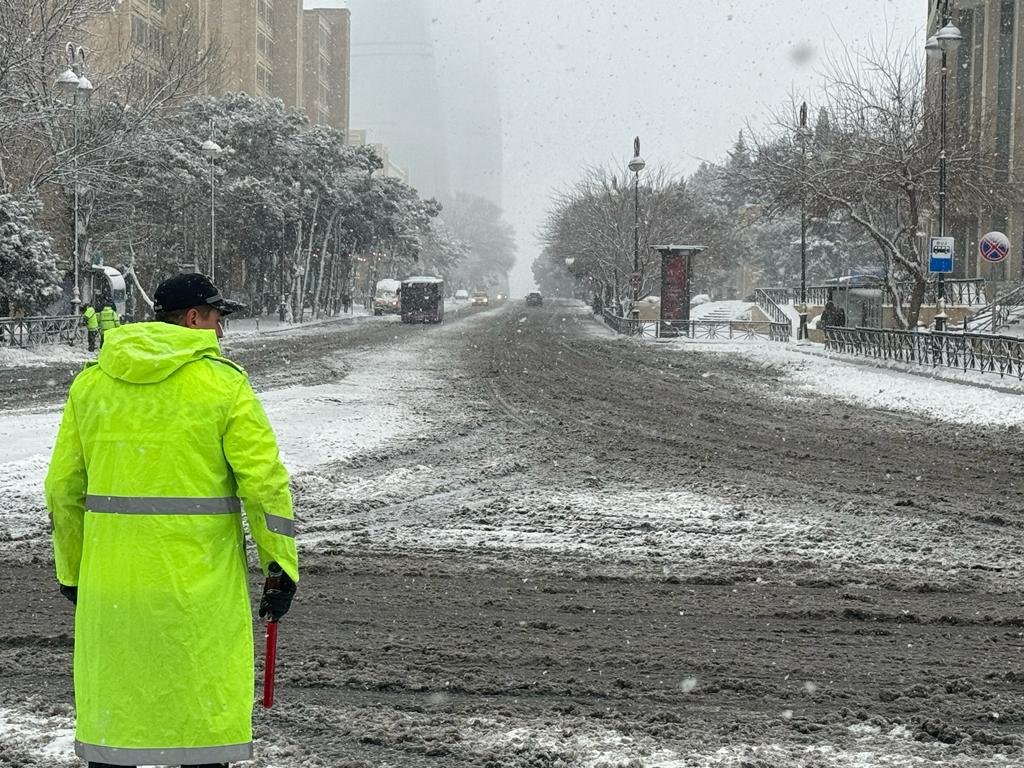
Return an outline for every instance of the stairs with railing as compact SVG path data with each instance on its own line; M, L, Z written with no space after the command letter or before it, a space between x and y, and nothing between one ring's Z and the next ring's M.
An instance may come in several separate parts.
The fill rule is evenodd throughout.
M966 321L966 331L997 333L1009 327L1019 325L1024 321L1024 283L1013 287L997 297L993 302L985 306Z
M754 300L758 307L774 323L784 323L790 327L792 336L794 325L793 318L783 307L792 304L793 292L787 288L759 288L754 290Z

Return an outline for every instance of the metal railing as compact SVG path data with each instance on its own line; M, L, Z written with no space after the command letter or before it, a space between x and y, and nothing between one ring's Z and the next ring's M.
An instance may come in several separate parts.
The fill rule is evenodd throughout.
M945 281L946 305L961 306L984 306L987 302L984 279L956 279ZM925 303L934 304L937 298L936 293L936 285L935 281L929 281L926 288Z
M944 367L1014 376L1024 380L1024 339L986 334L943 332L922 333L913 331L864 328L829 327L825 329L826 349L880 359L893 360L935 367Z
M1019 317L1024 307L1024 284L1015 287L996 297L993 302L984 307L972 316L967 322L967 330L978 330L985 328L995 331L1008 325L1011 317ZM993 314L995 314L995 325L993 326Z
M605 308L602 313L603 321L617 333L628 335L635 334L635 326L632 319L617 315Z
M983 278L977 279L946 279L945 284L946 301L948 306L984 306L987 302ZM807 287L808 305L822 306L826 303L829 291L841 290L847 287L863 287L839 285L827 286L818 285ZM937 281L927 281L923 301L925 305L936 304ZM909 298L915 284L911 282L902 282L897 285L901 295ZM881 279L871 287L882 287ZM887 297L883 297L883 303L888 305Z
M73 345L84 340L86 330L82 318L75 315L61 316L13 317L0 317L0 346L27 347L44 344L63 344Z
M767 298L779 305L790 304L798 298L799 291L783 287L776 287L772 288L765 288L755 289L755 301L757 292L762 293Z
M636 320L616 315L606 309L603 313L603 319L607 325L620 334L636 336L640 338L651 339L686 337L701 340L764 340L785 342L790 340L792 331L791 325L788 319L783 323L768 321L712 320L667 321L661 320Z
M790 292L786 289L755 289L754 293L755 303L774 323L784 324L792 330L792 323L789 317L779 306L779 302L788 303Z

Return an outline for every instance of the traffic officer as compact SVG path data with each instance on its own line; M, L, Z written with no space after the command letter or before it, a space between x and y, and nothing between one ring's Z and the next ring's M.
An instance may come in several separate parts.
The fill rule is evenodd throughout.
M117 314L111 302L106 302L99 313L98 319L100 332L100 346L102 347L106 333L113 328L118 327L120 324Z
M153 296L157 322L130 324L109 330L97 362L88 364L72 383L44 487L51 518L56 574L62 593L76 603L74 673L77 721L75 751L93 767L151 765L218 766L252 757L253 639L244 536L240 511L244 510L264 575L274 562L285 572L277 589L265 587L259 615L280 618L288 609L299 578L289 480L271 427L243 369L220 354L221 318L236 308L203 274L182 274L162 282Z
M88 348L90 352L95 351L96 338L99 328L99 322L96 310L90 303L83 306L82 314L86 324Z

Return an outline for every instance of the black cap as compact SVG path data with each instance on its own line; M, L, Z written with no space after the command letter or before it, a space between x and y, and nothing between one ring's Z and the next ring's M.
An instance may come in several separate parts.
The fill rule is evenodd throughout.
M163 281L154 292L154 312L169 312L203 306L216 307L224 316L244 308L242 304L223 297L217 287L204 275L197 273L180 274Z

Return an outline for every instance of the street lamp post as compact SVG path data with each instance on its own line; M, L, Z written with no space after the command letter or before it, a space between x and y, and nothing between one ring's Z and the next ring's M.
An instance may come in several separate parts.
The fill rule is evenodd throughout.
M80 261L79 247L80 235L79 196L80 192L79 177L79 106L87 104L94 88L91 82L84 74L85 60L85 52L82 46L70 42L65 45L65 54L68 67L57 76L56 84L63 94L71 100L73 116L73 257L73 313L77 315L81 306Z
M638 135L634 140L634 155L628 164L628 169L634 173L634 238L633 273L631 277L632 295L633 304L631 310L631 315L638 329L639 311L638 307L640 286L639 247L639 195L638 191L639 173L645 168L645 162L640 155L640 141Z
M215 168L214 164L216 159L221 153L222 149L212 138L212 120L211 122L211 137L202 143L201 148L202 155L209 160L210 178L210 280L215 282Z
M798 340L807 339L807 313L806 274L807 263L806 254L806 210L805 201L806 195L803 186L806 174L806 141L807 119L807 103L802 102L799 113L799 133L801 156L801 180L800 223L801 283Z
M949 5L949 0L944 0L942 15L942 27L926 42L925 51L931 58L941 60L940 125L940 136L938 234L945 237L946 160L947 103L948 55L956 53L962 38L960 30L952 24ZM944 331L946 318L945 309L945 288L944 273L939 272L937 278L937 312L935 316L935 331Z

